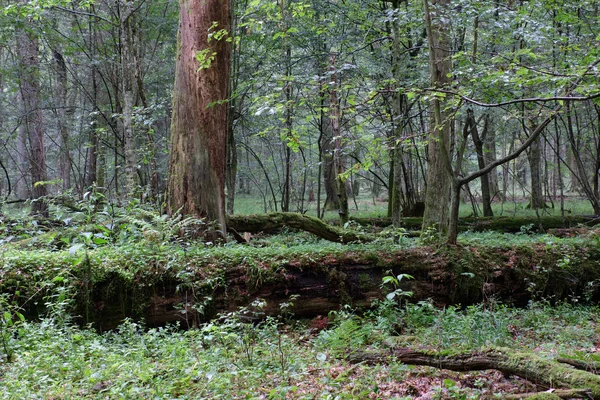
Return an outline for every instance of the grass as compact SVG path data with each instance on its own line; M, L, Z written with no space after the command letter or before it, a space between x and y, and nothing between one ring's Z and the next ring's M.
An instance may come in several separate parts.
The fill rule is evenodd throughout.
M253 325L240 322L239 314L232 313L197 329L183 331L174 326L157 329L143 329L142 325L127 321L118 330L100 335L89 329L77 327L52 316L38 322L23 322L9 341L15 355L13 362L0 362L0 384L3 388L1 399L98 399L129 398L133 399L266 398L332 399L379 398L408 399L427 394L433 398L477 398L484 394L498 393L504 390L517 391L526 383L490 372L459 374L423 367L413 367L394 362L373 366L350 364L345 357L353 351L399 345L440 350L475 350L492 345L537 352L551 359L562 353L589 353L595 351L598 338L598 308L563 304L553 307L543 303L534 303L525 309L515 309L492 303L485 306L439 309L426 302L400 308L389 303L383 303L362 318L348 309L331 314L329 327L317 333L304 324L285 325L283 320L267 319Z

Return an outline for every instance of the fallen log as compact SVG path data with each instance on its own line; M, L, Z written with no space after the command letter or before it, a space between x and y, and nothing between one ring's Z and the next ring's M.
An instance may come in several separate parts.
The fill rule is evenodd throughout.
M590 394L588 390L582 389L551 389L547 391L531 393L509 394L505 394L501 397L505 400L517 400L521 399L538 400L572 399L590 399ZM482 399L490 400L499 398L496 396L484 396Z
M600 362L592 361L584 361L576 359L569 358L563 357L559 357L557 360L558 362L570 365L575 368L593 373L598 375L600 371Z
M327 224L317 218L297 213L287 212L278 212L274 213L260 214L238 216L229 216L227 222L227 227L239 232L244 232L257 233L261 232L268 233L276 232L285 227L296 229L308 232L329 241L347 244L348 243L364 243L374 241L376 236L356 232Z
M595 216L576 215L574 216L552 216L530 217L526 216L512 217L505 216L497 217L464 217L459 219L459 231L484 231L489 230L510 233L520 232L524 229L537 232L552 229L570 228L580 226L592 226L600 224L600 216ZM389 218L352 218L351 216L350 220L364 226L375 226L381 228L391 226L393 221ZM416 217L408 217L401 220L401 226L408 230L420 229L422 224L422 218Z
M466 306L492 297L504 303L519 306L525 306L533 297L560 300L581 296L593 301L600 299L600 291L587 283L600 280L600 249L596 246L567 245L553 246L543 243L518 247L421 247L406 249L394 249L387 245L352 246L344 249L339 246L279 249L244 246L214 248L140 245L121 247L108 247L88 250L85 257L65 251L6 251L0 258L0 293L21 293L16 301L27 300L28 314L34 316L41 312L46 298L54 296L56 289L68 290L77 305L72 314L80 316L82 323L93 323L102 330L115 328L125 317L145 321L148 326L158 326L179 320L184 328L212 318L218 313L237 310L260 297L267 302L266 313L271 316L280 313L280 304L289 302L292 295L300 296L290 311L300 317L316 317L347 304L357 308L370 306L374 300L383 299L390 289L382 288L382 278L387 275L410 274L414 280L402 280L401 290L412 292L411 301L429 300L438 305L459 304Z
M548 388L567 388L585 392L592 399L600 399L600 376L584 371L569 367L555 361L547 360L531 353L519 352L505 348L495 348L469 353L446 354L441 352L431 352L417 351L405 348L393 348L388 351L374 352L357 352L350 355L349 361L353 363L363 362L371 364L384 363L392 358L406 364L427 366L461 372L492 369L497 370L506 375L514 375Z

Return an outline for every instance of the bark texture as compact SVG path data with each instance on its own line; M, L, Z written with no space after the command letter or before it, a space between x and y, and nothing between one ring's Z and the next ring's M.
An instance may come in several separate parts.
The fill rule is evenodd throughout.
M21 120L28 139L29 149L29 162L33 187L31 196L36 199L47 195L47 187L46 156L44 143L45 127L42 113L39 77L38 40L34 33L23 29L17 37L17 52L21 64L20 93L24 113ZM32 206L32 213L48 217L48 205L43 201L33 201Z
M225 231L225 183L227 131L227 105L224 101L228 95L230 52L229 32L231 12L229 0L180 0L180 16L178 40L178 50L173 99L173 107L171 133L171 145L169 165L168 208L170 213L180 212L218 221ZM195 59L197 53L202 55L202 64Z
M452 127L449 114L444 109L443 101L436 96L432 101L431 108L431 124L428 142L428 159L427 188L425 198L425 208L423 220L423 230L435 226L440 232L445 232L448 226L450 193L452 180L452 173L450 163L450 147ZM436 88L442 88L450 83L451 57L449 31L449 17L442 14L449 9L450 0L425 0L425 14L430 57L430 78L432 86Z

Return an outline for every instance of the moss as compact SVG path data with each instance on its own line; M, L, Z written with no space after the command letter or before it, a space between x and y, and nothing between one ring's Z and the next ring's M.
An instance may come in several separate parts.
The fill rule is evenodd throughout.
M552 393L540 393L530 396L528 396L527 399L534 400L559 400L562 398L557 395Z

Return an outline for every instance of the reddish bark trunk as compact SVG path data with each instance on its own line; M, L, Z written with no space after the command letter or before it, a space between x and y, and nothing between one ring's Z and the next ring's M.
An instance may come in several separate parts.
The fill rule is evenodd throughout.
M176 212L181 208L181 212L219 221L224 232L225 226L225 183L227 128L227 104L222 101L228 97L228 81L230 65L230 4L228 0L180 0L181 7L178 40L178 51L173 101L173 109L171 133L171 150L169 168L168 205L170 214ZM196 58L197 53L201 55L202 64Z

